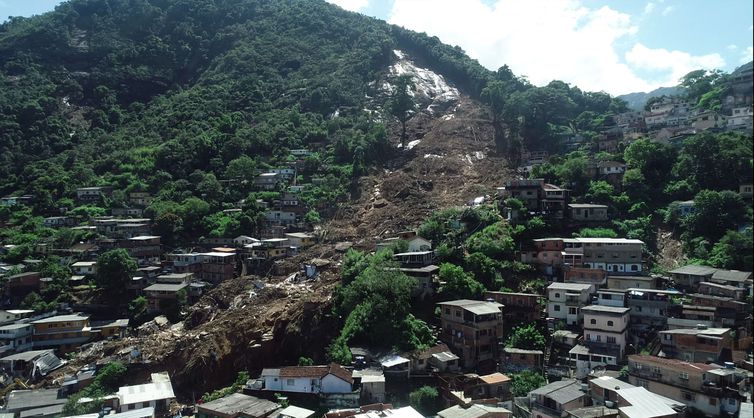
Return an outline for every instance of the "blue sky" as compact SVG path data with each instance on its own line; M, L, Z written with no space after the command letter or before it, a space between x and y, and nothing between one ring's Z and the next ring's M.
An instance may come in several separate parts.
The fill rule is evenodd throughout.
M586 90L603 90L613 94L650 90L657 87L675 85L679 77L697 68L732 70L741 64L752 60L752 44L753 2L749 0L590 0L326 0L344 8L380 18L405 27L439 37L444 42L462 47L468 54L490 69L495 69L507 63L517 75L526 76L533 84L542 85L553 79L560 79ZM0 0L0 16L27 16L52 10L59 0Z

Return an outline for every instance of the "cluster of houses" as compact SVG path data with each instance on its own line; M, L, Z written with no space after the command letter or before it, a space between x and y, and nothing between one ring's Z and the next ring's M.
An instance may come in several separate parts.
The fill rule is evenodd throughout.
M515 221L527 214L538 215L550 220L563 221L573 224L590 225L596 226L610 221L607 205L588 203L571 203L570 190L547 183L542 179L517 179L504 182L504 186L497 189L498 198L503 202L509 198L515 198L523 203L523 209L506 207L507 217L510 221ZM594 170L590 170L592 178L605 180L620 186L627 165L618 162L607 161L594 163Z
M179 413L177 409L176 399L170 377L167 372L151 373L149 382L136 385L119 387L117 392L103 396L97 400L102 402L102 412L83 415L67 415L78 418L89 418L106 415L112 418L153 418L161 416L175 416ZM74 375L66 376L59 386L50 388L36 389L23 388L10 391L6 395L2 413L8 417L19 418L33 417L38 418L50 418L62 416L64 407L71 396L93 382L97 373L101 369L100 365L91 365L82 369ZM77 402L84 404L96 401L90 398L80 397Z

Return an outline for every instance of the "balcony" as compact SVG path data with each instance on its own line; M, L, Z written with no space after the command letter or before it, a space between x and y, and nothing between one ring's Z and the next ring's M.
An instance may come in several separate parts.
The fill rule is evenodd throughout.
M613 357L620 358L621 352L621 347L616 344L610 343L585 340L584 343L589 348L591 353L594 354Z
M568 306L584 306L585 302L580 299L580 295L567 295L566 298L565 304Z
M532 409L533 410L537 410L542 412L546 414L551 417L561 417L562 412L550 407L544 405L544 404L535 401L531 403Z

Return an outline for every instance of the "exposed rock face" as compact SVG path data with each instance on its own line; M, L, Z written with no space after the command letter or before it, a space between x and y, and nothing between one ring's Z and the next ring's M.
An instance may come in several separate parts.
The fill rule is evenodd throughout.
M427 111L430 115L435 116L444 113L459 101L460 95L459 90L447 83L442 75L440 75L428 69L419 67L405 55L402 51L394 50L397 60L390 68L389 71L391 76L410 75L413 81L415 89L412 93L419 106ZM388 91L392 91L393 86L385 82L382 88Z

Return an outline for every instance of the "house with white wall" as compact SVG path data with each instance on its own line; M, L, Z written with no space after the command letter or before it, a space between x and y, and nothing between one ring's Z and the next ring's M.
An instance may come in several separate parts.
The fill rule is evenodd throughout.
M591 295L594 291L594 285L590 284L572 283L553 283L547 288L548 300L548 317L563 321L569 325L579 325L583 317L581 309L590 304Z
M295 366L263 369L259 379L255 383L255 388L260 385L259 389L268 391L283 392L308 393L330 394L353 393L353 380L352 373L339 365L332 363L330 365L314 366Z

